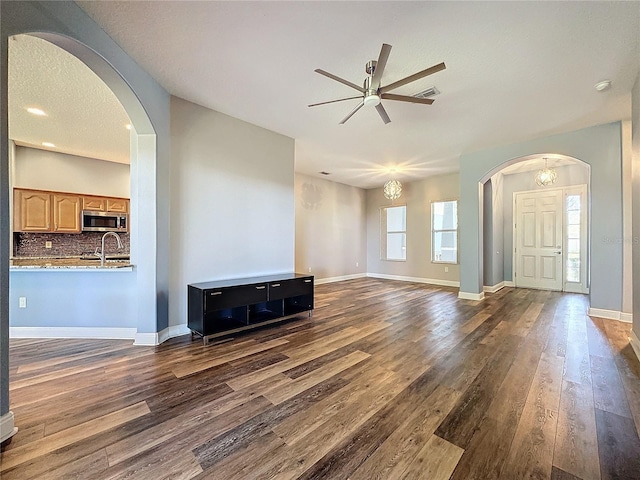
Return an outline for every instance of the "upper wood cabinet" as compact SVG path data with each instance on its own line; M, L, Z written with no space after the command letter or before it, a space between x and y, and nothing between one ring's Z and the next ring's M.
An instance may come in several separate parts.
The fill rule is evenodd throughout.
M82 210L101 211L106 211L106 199L102 197L96 197L82 196Z
M80 196L73 195L52 194L53 218L53 226L52 231L62 233L78 233L81 231L80 216Z
M129 201L128 199L90 196L82 196L82 210L101 211L120 213L128 213Z
M81 210L102 211L120 213L129 213L129 199L114 198L32 190L14 188L14 232L41 232L78 233L82 232L81 215Z
M47 192L14 189L14 231L31 232L48 232L51 228L51 194Z
M106 198L106 209L108 212L123 213L128 213L129 200L125 199L117 198Z

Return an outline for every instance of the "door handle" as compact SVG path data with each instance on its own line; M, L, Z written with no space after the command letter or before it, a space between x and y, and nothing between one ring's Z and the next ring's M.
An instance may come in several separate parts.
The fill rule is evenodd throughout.
M563 252L559 251L556 251L552 253L558 254L561 254Z

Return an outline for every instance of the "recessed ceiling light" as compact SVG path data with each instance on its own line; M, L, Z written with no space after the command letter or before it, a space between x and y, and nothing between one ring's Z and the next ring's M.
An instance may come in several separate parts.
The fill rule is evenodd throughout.
M611 81L609 80L605 80L600 82L595 85L595 89L598 91L603 91L609 89L611 86Z
M42 142L42 144L43 146L52 148L56 145L50 142Z
M46 116L47 114L42 110L38 108L32 107L30 107L26 109L28 112L34 115L41 116Z
M131 130L132 126L131 124L126 124L125 127L127 130Z

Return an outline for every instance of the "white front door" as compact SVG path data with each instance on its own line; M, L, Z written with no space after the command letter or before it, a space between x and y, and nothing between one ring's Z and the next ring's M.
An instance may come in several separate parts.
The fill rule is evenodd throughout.
M520 287L562 291L563 287L563 257L562 253L563 239L563 197L562 190L548 190L544 191L516 193L515 254L515 286Z

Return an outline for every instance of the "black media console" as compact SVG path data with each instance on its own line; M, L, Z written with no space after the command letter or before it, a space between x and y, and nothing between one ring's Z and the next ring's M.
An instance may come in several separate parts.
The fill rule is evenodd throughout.
M210 338L221 336L276 322L307 312L310 316L314 306L314 276L293 273L258 277L197 283L188 285L188 328L194 333L203 337L204 345L208 344Z

